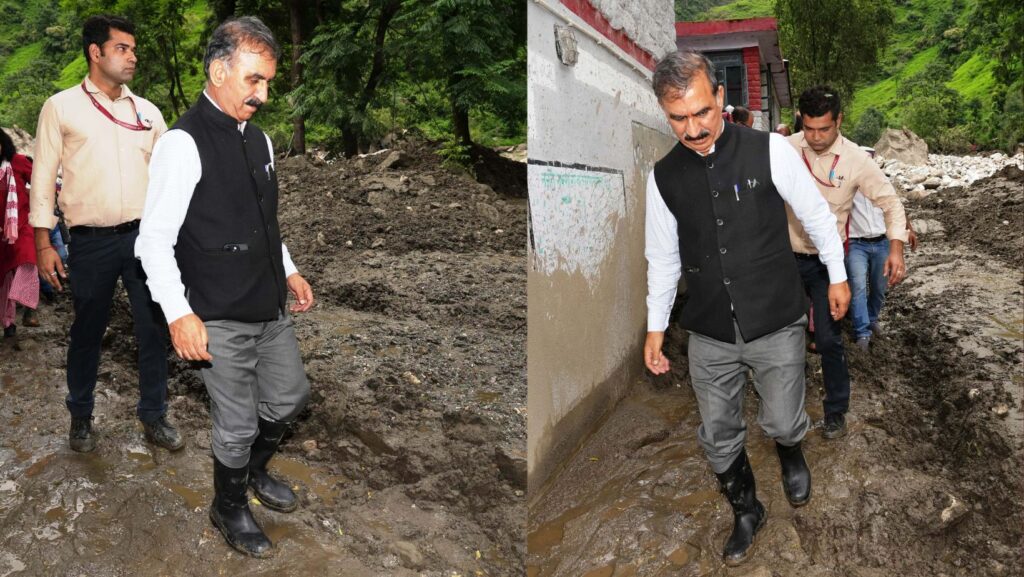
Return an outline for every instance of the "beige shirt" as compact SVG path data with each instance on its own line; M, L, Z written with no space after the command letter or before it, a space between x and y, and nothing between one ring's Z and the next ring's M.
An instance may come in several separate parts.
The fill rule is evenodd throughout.
M121 96L113 101L86 77L86 88L100 104L118 120L134 125L136 110L144 125L152 125L152 130L134 131L117 125L96 108L79 84L50 97L42 107L37 128L30 200L30 222L34 228L52 229L58 220L53 216L58 168L63 169L63 184L58 200L68 226L112 226L141 218L148 182L148 164L155 142L167 129L160 112L154 104L133 94L126 86L122 86Z
M840 237L845 240L848 220L855 195L858 191L883 212L887 238L907 242L906 218L903 206L892 184L870 156L855 143L846 139L840 134L831 147L820 155L813 151L800 132L787 138L810 168L816 186L828 203L837 220ZM818 253L814 245L789 206L786 206L791 243L794 252L809 254Z

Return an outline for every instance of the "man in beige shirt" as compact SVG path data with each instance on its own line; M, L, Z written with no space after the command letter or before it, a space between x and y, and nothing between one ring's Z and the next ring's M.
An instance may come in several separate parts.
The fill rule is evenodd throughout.
M819 190L836 216L840 235L845 241L847 224L855 193L859 192L883 212L890 249L883 271L891 287L905 277L903 245L907 238L905 211L901 202L888 179L864 150L840 134L842 118L840 97L837 92L826 86L815 86L803 92L798 100L803 130L787 138L802 157ZM849 407L850 380L839 321L830 316L827 295L828 279L827 270L818 257L815 247L791 210L787 206L790 240L805 287L813 307L814 340L817 352L821 355L825 389L823 435L827 439L842 437L846 431L845 414Z
M48 236L55 223L54 204L58 200L70 229L69 262L75 316L70 332L67 360L67 407L72 417L69 438L71 449L85 453L96 448L91 424L102 337L107 327L118 277L124 284L131 306L138 349L140 399L137 410L148 440L174 451L184 446L178 433L166 420L167 358L163 319L146 286L145 274L133 251L148 182L147 172L150 155L157 139L168 129L158 109L150 102L133 94L125 84L133 78L137 63L133 24L116 16L92 16L84 22L82 45L90 70L82 83L50 97L42 108L38 124L30 200L30 222L34 228L39 273L62 291L68 275ZM63 170L63 185L59 199L55 199L55 184L59 167Z

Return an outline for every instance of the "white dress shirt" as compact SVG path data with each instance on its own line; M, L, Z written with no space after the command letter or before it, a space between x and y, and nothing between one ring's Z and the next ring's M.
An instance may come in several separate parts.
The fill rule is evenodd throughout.
M827 266L831 284L847 281L842 241L837 232L836 218L832 213L827 202L819 192L797 153L781 134L771 133L769 137L770 164L773 182L783 200L790 206L818 249L821 262ZM652 170L648 178L646 194L645 253L648 263L648 332L659 332L667 329L669 316L676 296L681 270L677 222L661 196Z
M862 238L871 238L886 235L887 230L884 212L868 199L858 192L854 197L849 220L849 238L853 239Z
M161 306L168 324L193 312L185 296L185 290L174 254L174 247L196 186L202 175L202 166L195 140L184 130L174 129L165 133L155 145L149 167L149 183L138 236L135 246L135 254L142 264L153 300ZM286 246L282 243L283 266L286 278L298 271L291 259ZM273 168L274 156L271 141L266 137ZM243 131L246 123L238 124L239 132Z

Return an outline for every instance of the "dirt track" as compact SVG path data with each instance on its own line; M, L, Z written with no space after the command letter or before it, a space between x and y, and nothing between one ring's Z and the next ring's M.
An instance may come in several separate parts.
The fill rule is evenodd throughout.
M100 448L83 456L67 449L67 413L63 407L66 334L70 321L70 296L42 308L40 329L19 328L19 352L6 340L0 350L0 576L155 576L262 575L303 576L522 575L525 552L521 536L525 518L525 220L525 167L490 156L480 175L498 175L502 193L440 166L430 149L407 142L399 158L385 154L328 164L313 157L279 161L284 238L297 265L315 289L318 306L296 320L301 351L312 386L312 400L272 466L297 483L304 503L295 514L276 514L256 505L255 514L279 547L273 560L247 560L229 549L207 519L206 509L212 496L207 397L199 376L180 360L171 362L170 413L187 440L187 449L174 454L148 447L135 417L134 348L127 300L119 298L105 342L95 413Z
M747 394L748 449L769 519L752 558L742 567L728 570L720 561L721 547L731 528L732 515L695 440L699 420L682 353L669 353L674 372L662 378L639 384L530 506L527 567L531 577L704 575L846 577L1018 576L1024 564L1024 437L1022 351L1024 336L1024 280L1021 269L1024 228L1024 173L1009 167L995 177L976 182L969 189L951 188L906 205L922 234L923 247L907 257L911 277L890 293L882 320L887 334L874 342L871 357L848 346L853 390L848 436L827 442L814 429L804 443L814 482L812 502L794 511L783 497L775 448L756 426L756 396ZM815 420L822 418L820 361L808 356L808 411ZM685 333L669 331L667 352L684 350Z

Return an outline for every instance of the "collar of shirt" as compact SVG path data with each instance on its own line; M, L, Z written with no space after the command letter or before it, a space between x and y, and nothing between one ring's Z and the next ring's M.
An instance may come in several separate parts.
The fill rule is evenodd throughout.
M87 75L84 79L86 90L95 97L97 94L110 101L109 96L95 85ZM119 100L133 96L133 94L125 84L121 84L121 95L115 100Z
M214 106L218 111L224 112L223 110L211 96L207 92L204 87L203 94ZM244 122L238 123L238 131L244 133L244 131L247 121L242 121Z

